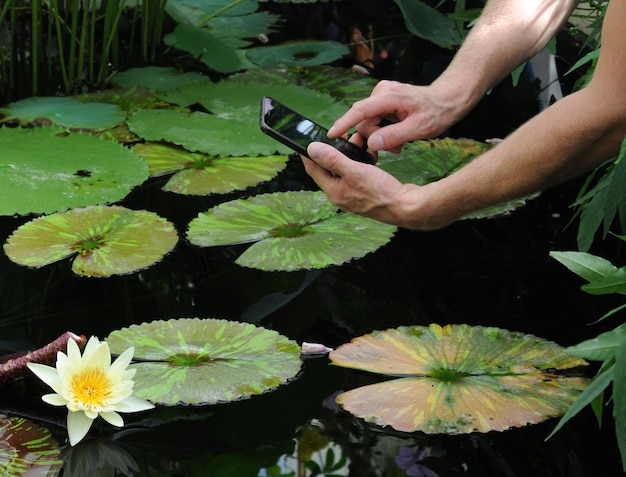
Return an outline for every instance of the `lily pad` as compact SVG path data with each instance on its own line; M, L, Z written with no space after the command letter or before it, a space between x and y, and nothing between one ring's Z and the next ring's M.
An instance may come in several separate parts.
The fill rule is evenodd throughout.
M269 391L294 378L301 369L300 350L298 344L275 332L246 323L217 319L182 318L165 321L154 321L111 332L107 340L112 353L120 353L131 346L135 347L134 358L138 361L130 366L137 370L134 380L136 395L155 403L167 405L186 404L194 405L213 404L238 400Z
M176 88L189 83L196 83L207 84L212 83L208 77L192 72L183 72L175 68L168 67L146 66L147 67L132 68L118 73L112 78L111 83L114 86L129 88L136 87L141 87L153 90L165 91L171 89Z
M265 270L279 270L286 271L323 268L330 265L339 265L372 252L389 242L398 228L371 219L337 210L321 191L298 191L256 195L248 199L239 199L221 204L199 215L189 223L187 237L192 244L203 247L252 242L257 242L248 248L235 262L240 265Z
M327 64L337 60L350 53L349 48L342 43L331 41L307 41L305 42L297 42L274 46L265 46L253 48L246 50L246 56L249 61L259 66L280 64L288 66L301 66L301 67Z
M177 232L171 223L152 212L141 210L137 211L118 206L92 206L71 210L37 218L20 226L8 239L3 250L13 262L30 267L41 267L74 255L72 270L79 275L100 277L125 274L147 268L160 260L173 249L178 240Z
M569 375L561 371L586 365L584 360L569 355L558 345L535 336L491 327L461 325L412 326L375 332L357 338L331 352L329 356L334 365L372 372L399 378L358 388L338 395L337 402L345 409L368 422L406 432L420 431L435 434L450 434L498 431L540 422L563 414L576 399L589 382L586 378Z
M113 202L123 199L135 186L144 182L148 177L148 168L145 162L132 151L113 141L82 133L69 133L62 129L53 127L37 128L15 128L1 127L0 133L0 215L39 213L49 213L74 207Z
M84 103L72 97L30 97L8 105L1 110L8 113L8 119L19 119L21 123L40 122L45 119L54 125L73 128L103 130L111 128L124 121L126 114L117 105L102 103Z
M53 438L48 430L27 419L19 417L9 417L0 415L0 475L7 477L16 477L32 475L53 477L59 474L63 464L60 454L59 443Z
M183 87L161 94L160 98L166 101L186 107L198 103L215 115L222 118L247 123L258 129L261 99L265 96L271 96L317 122L321 124L330 126L335 120L347 111L348 106L339 102L330 95L303 86L274 83L269 84L249 81L233 80L225 80L206 86L195 84L189 84Z
M147 141L164 141L178 145L192 152L201 152L215 156L272 155L278 152L285 154L290 152L287 147L283 146L260 131L258 126L254 127L250 124L226 119L200 112L189 113L176 110L148 110L136 111L127 121L130 130Z
M147 161L151 175L155 177L176 172L163 187L164 190L181 194L194 195L207 195L217 193L226 193L247 188L269 180L286 167L289 156L240 157L214 157L198 153L192 153L182 149L162 144L147 143L135 145L134 150Z
M470 162L476 157L491 148L490 144L468 139L462 139L444 138L410 142L404 145L400 154L392 154L384 151L380 153L378 166L392 175L402 182L423 185L446 177ZM474 212L463 217L463 219L474 219L494 217L508 213L522 206L530 199L538 194L533 195L509 201Z

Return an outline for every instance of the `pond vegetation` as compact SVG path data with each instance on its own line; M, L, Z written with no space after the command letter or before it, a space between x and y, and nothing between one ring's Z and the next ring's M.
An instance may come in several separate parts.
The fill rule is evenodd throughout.
M619 254L597 238L623 242L608 232L626 224L622 194L623 155L599 169L585 181L479 212L441 232L413 233L335 209L306 176L297 157L258 130L260 98L272 95L323 124L329 124L368 92L385 71L401 79L415 39L445 55L462 40L481 7L457 0L439 10L419 1L380 2L377 35L353 42L328 38L328 32L293 42L276 42L289 27L281 19L314 14L363 21L369 6L346 2L259 2L251 0L108 2L50 2L10 0L0 8L0 32L9 40L0 55L0 211L4 255L0 260L0 346L7 354L1 364L0 470L11 477L36 469L42 475L100 475L357 476L531 475L588 475L598 454L611 448L611 467L621 468L619 454L626 455L623 326L610 326L623 308L618 295L626 293L624 269L590 252ZM84 344L85 336L101 337L116 356L132 348L135 395L158 406L128 419L123 429L96 422L87 437L67 447L66 413L42 404L43 386L24 370L30 360L53 366L69 339ZM399 155L381 154L379 165L403 181L423 184L443 178L489 147L487 133L459 139L463 125L448 137L410 143ZM579 78L579 87L592 71L597 52L596 24L605 2L590 4L589 52L571 62L572 71L591 65ZM588 429L590 407L601 422L605 400L612 405L614 429ZM355 58L355 48L365 42L372 55L370 63ZM577 281L562 265L589 282L570 303ZM319 341L318 354L308 355L305 341ZM520 81L521 69L504 84L507 89ZM566 225L580 219L576 237ZM383 56L396 54L391 69ZM596 334L587 325L600 318ZM590 295L608 295L600 303ZM540 422L564 415L560 422Z

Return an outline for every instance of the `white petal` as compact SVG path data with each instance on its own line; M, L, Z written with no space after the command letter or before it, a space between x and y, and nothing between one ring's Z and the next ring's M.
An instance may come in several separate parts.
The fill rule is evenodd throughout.
M113 412L101 412L100 415L102 418L114 426L118 427L122 427L124 424L122 417L116 412L111 411Z
M67 422L68 432L70 443L73 447L75 445L83 439L89 430L94 420L88 418L83 412L69 412L68 415Z
M108 369L111 364L111 357L108 345L106 342L103 342L98 345L93 351L90 355L83 354L83 360L84 364L90 367L100 367L104 369Z
M70 361L75 361L80 360L80 350L77 343L73 340L70 338L67 343L66 348L67 352L67 356ZM57 359L59 359L59 353L63 354L59 351L57 354Z
M121 354L118 357L115 361L111 366L109 370L109 376L112 380L117 381L121 380L124 376L124 373L131 361L134 353L134 347L130 347Z
M116 405L118 411L127 413L132 412L137 412L155 408L154 404L153 404L134 395L131 395Z
M45 402L54 406L65 406L69 403L68 402L64 397L58 394L47 394L42 396L42 400Z
M38 363L28 363L27 366L35 375L53 389L56 393L61 394L63 386L63 384L56 369L52 367Z

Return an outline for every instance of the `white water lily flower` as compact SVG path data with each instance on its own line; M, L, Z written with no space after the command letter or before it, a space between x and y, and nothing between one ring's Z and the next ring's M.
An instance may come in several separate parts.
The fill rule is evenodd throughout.
M135 369L127 369L134 352L133 346L123 352L112 365L108 343L99 341L94 335L88 341L82 357L77 343L70 339L67 344L67 355L61 351L57 353L56 368L36 363L28 363L29 369L54 390L55 394L47 394L41 397L47 403L57 406L67 406L68 411L67 425L70 443L72 447L85 437L95 419L98 415L114 426L121 427L124 423L118 412L136 412L154 408L153 404L133 395Z

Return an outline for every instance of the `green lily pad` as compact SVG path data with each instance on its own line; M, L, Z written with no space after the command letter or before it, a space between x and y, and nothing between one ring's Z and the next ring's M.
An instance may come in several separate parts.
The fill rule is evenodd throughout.
M110 82L114 86L128 88L137 87L141 87L152 90L166 91L190 83L194 83L207 84L212 83L208 77L192 72L183 72L175 68L169 67L146 66L146 67L131 68L125 71L117 73Z
M60 450L58 442L53 438L48 430L27 419L19 417L9 417L0 415L0 474L5 477L38 476L58 476L63 465L63 461L60 457Z
M134 150L147 161L152 177L175 173L162 188L164 190L181 194L198 195L221 194L243 189L270 180L286 167L289 156L239 157L213 157L198 153L192 153L182 149L163 144L147 143L135 145Z
M61 129L52 127L26 129L2 127L0 133L0 215L39 213L49 213L74 207L118 201L125 197L135 186L144 182L148 177L148 168L145 162L132 151L113 141L82 133L69 133Z
M21 123L40 122L46 120L55 125L65 127L100 130L109 129L124 121L126 114L117 105L102 103L84 103L72 97L30 97L11 104L1 110L8 113L8 119L19 119Z
M589 382L586 378L568 375L560 371L586 365L585 360L568 355L564 349L556 344L531 335L496 328L464 325L448 325L443 327L433 324L428 327L412 326L375 332L357 338L331 352L329 356L334 365L400 378L358 388L339 395L336 401L346 410L367 421L382 426L390 426L398 431L450 434L497 431L539 422L562 415L576 399Z
M308 41L304 42L297 42L274 46L265 46L253 48L246 50L246 58L252 63L260 66L271 65L301 66L301 67L327 64L337 60L350 53L349 48L342 43L331 41Z
M490 144L468 139L462 139L444 138L410 142L404 145L401 153L397 154L382 151L379 156L378 166L392 175L402 182L423 185L446 177L470 162L476 157L491 148ZM506 214L522 206L530 199L538 194L533 195L499 204L474 212L463 217L463 219L472 219L487 218Z
M135 211L119 206L92 206L71 210L37 218L20 226L7 240L4 246L5 253L15 263L29 267L41 267L75 255L71 269L79 275L100 277L125 274L147 268L160 260L173 249L178 240L177 232L171 223L152 212L143 210Z
M267 84L258 82L231 80L224 80L207 86L192 84L161 94L160 98L166 101L186 107L196 103L200 104L213 114L222 118L247 123L258 129L261 99L265 96L271 96L317 122L323 125L329 126L339 117L347 111L348 106L339 102L330 95L302 86L277 83Z
M287 148L261 132L258 126L226 119L200 112L189 113L176 110L139 110L129 117L127 123L131 131L146 140L155 142L164 141L178 145L192 152L201 152L215 156L272 155L278 152L283 154L290 152Z
M144 323L112 332L107 339L112 353L120 353L131 346L135 347L134 358L140 361L130 366L137 370L134 380L136 395L155 403L167 405L186 404L194 405L213 404L238 400L269 391L292 379L299 373L301 366L299 345L274 331L258 327L251 324L217 319L186 318Z
M276 270L289 271L305 269L317 269L332 265L339 265L372 252L389 242L397 229L392 226L353 214L338 211L321 191L297 191L263 194L250 198L226 202L198 215L188 226L187 237L192 244L203 247L254 242L235 262L239 265L271 271Z

